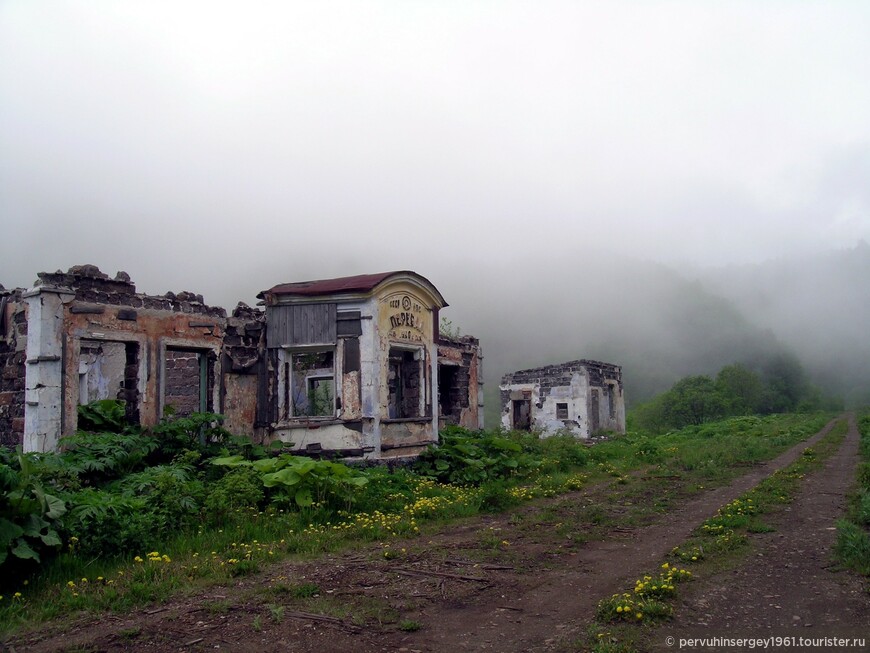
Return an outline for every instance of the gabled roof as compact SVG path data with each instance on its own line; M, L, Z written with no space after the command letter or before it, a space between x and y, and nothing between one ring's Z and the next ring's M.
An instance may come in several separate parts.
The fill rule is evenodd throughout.
M313 297L349 294L367 294L372 292L377 286L394 277L408 277L430 290L443 306L447 306L440 293L426 278L412 271L404 270L351 276L345 277L280 284L259 293L257 297L263 299L269 296L296 297Z

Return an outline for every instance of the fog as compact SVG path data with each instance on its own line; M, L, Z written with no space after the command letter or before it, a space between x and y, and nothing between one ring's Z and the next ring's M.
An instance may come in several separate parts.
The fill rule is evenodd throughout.
M37 272L91 262L110 274L126 269L142 292L194 290L214 304L230 307L275 283L408 268L429 277L452 305L445 312L463 331L480 337L487 352L488 383L513 367L595 355L628 360L626 374L647 394L681 374L703 371L766 347L792 347L829 382L840 361L856 368L848 350L867 351L853 303L861 281L848 272L829 270L838 293L806 292L793 286L822 278L787 274L765 276L765 297L788 298L773 303L758 297L751 277L785 261L800 263L849 250L870 237L870 6L865 2L398 2L66 2L3 0L0 11L0 284L31 286ZM837 311L838 336L826 328L828 312Z

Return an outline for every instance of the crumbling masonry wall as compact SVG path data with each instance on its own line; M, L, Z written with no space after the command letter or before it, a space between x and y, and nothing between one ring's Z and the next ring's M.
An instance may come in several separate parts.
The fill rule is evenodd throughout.
M472 337L452 338L437 337L437 307L445 302L428 281L409 271L322 281L323 293L336 295L336 304L292 300L263 310L239 304L230 316L223 308L206 305L201 295L187 291L157 295L140 294L125 271L110 277L91 264L40 274L32 289L0 290L0 446L22 445L25 451L55 451L62 437L76 432L79 405L102 399L123 399L128 422L149 428L163 419L199 411L222 413L227 430L264 442L278 437L311 454L383 457L413 455L437 439L438 425L456 424L469 428L482 428L482 356L478 340ZM293 386L288 364L294 355L313 343L330 352L330 360L305 388L326 388L325 407L309 415L285 414L289 405L302 408L304 402L289 402L286 395ZM369 283L370 296L347 300L329 284L350 279ZM389 413L389 375L393 373L395 414ZM277 346L267 342L267 313L269 328L275 332Z
M590 360L577 360L560 364L520 371L505 375L500 386L500 396L502 408L502 425L509 429L540 430L544 435L564 430L582 439L604 431L625 432L625 412L621 366Z
M23 441L25 395L27 324L26 305L22 300L22 289L7 290L0 284L0 446L14 446Z
M17 293L15 302L6 301L6 322L21 323L0 341L0 364L4 378L2 389L20 393L10 400L0 394L0 406L7 401L16 408L0 412L0 435L4 444L23 444L26 450L46 451L55 448L59 438L76 430L78 405L96 399L125 399L128 421L150 427L171 411L183 415L196 411L222 412L235 433L259 436L257 377L263 373L263 312L240 304L229 319L224 308L206 306L201 295L186 291L156 296L139 293L124 271L111 278L92 265L71 267L67 272L40 273L34 289ZM18 306L26 302L26 317L9 306ZM23 358L25 371L23 385L20 371Z
M463 336L452 338L440 335L438 345L438 396L440 421L441 425L456 425L471 429L483 429L483 356L479 340L471 336Z

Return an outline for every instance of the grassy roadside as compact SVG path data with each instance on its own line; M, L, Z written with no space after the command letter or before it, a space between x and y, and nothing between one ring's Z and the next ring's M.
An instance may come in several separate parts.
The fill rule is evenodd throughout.
M858 465L855 488L849 497L848 505L845 517L837 523L838 535L835 547L835 555L842 566L855 571L865 576L870 576L870 413L863 413L858 420L860 439L859 452L861 460Z
M552 439L541 444L540 463L534 474L487 481L473 487L441 483L406 472L372 471L365 492L361 491L352 507L336 511L316 502L307 507L290 509L277 504L226 511L218 522L204 518L198 527L167 537L160 546L117 558L83 556L76 541L69 540L63 553L0 600L0 631L3 635L56 619L69 619L80 613L123 612L177 595L192 594L207 586L226 583L268 568L273 561L297 557L309 557L366 543L381 543L374 549L387 558L397 550L397 544L428 534L457 519L510 508L531 500L554 497L587 486L589 501L577 501L574 493L566 503L570 510L550 510L551 501L540 502L540 509L511 519L512 526L531 533L565 535L556 548L567 552L585 537L604 537L611 529L653 521L680 500L738 476L746 467L771 458L816 432L826 422L826 416L787 416L737 418L682 430L654 438L634 433L589 447L566 440ZM493 544L481 537L481 555L509 556L498 535Z
M830 432L812 448L807 448L794 463L776 472L736 499L720 508L714 516L704 521L686 541L674 548L658 569L643 575L627 591L601 600L587 638L572 644L569 650L597 653L633 653L644 650L653 637L659 624L673 615L680 583L700 577L711 577L742 562L748 553L749 534L774 530L763 519L764 515L777 511L794 500L806 475L815 471L840 447L848 429L847 421L840 420Z

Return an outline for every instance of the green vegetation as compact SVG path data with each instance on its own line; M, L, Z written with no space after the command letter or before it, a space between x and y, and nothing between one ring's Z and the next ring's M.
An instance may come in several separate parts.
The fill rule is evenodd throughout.
M508 508L538 497L550 497L597 482L615 483L626 494L635 488L636 470L643 470L643 492L655 487L663 510L675 496L672 486L690 494L738 474L741 466L770 457L821 428L825 417L800 415L733 418L720 423L693 426L658 437L636 432L589 447L565 435L542 440L528 433L478 432L445 428L441 447L430 449L413 468L392 470L382 467L364 469L298 456L232 436L220 427L220 416L207 414L167 420L150 432L125 426L117 406L82 407L100 416L100 432L82 432L64 440L62 452L54 454L4 453L0 466L0 494L7 560L0 565L0 633L78 611L124 611L203 584L224 582L265 569L271 561L291 555L310 555L367 542L379 542L384 560L406 556L404 547L389 545L395 538L412 538L443 521ZM286 586L286 594L299 600L324 600L315 584ZM508 554L510 542L493 532L487 541L492 554ZM21 537L39 557L18 555ZM601 506L598 523L607 528L610 506Z
M846 517L838 522L838 535L835 551L838 559L843 566L854 570L866 576L870 576L870 412L861 416L858 422L860 434L860 451L861 461L858 465L855 488L849 499Z
M35 474L31 460L22 454L19 446L14 455L0 460L0 532L0 569L6 563L7 567L16 561L19 565L31 560L37 563L41 561L40 553L62 545L56 530L58 519L67 511L63 501L44 491Z
M668 430L715 421L730 416L761 415L791 412L811 412L819 410L839 410L842 402L832 399L823 399L819 391L807 382L802 367L795 357L785 354L770 357L760 375L743 365L733 364L722 368L714 378L702 375L686 377L678 381L666 392L634 409L632 417L637 427L655 433L662 433Z

